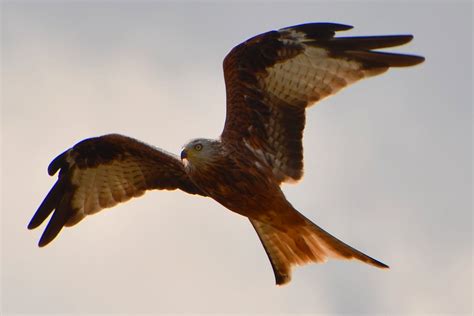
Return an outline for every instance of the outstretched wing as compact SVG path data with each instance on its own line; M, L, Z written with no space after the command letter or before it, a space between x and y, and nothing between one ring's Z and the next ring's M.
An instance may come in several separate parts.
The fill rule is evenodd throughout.
M317 101L337 92L342 88L361 79L383 73L390 67L403 67L415 65L422 62L425 58L418 56L372 51L376 49L397 46L408 42L414 37L407 35L357 37L334 37L336 31L349 30L351 26L327 23L311 23L281 29L256 36L237 46L224 59L224 69L227 97L227 110L225 126L221 137L222 141L235 146L244 146L270 166L278 182L301 179L303 168L303 159L302 136L305 123L305 109Z
M71 226L76 224L86 216L144 194L146 190L157 189L173 190L180 189L188 193L204 195L188 178L180 161L175 157L131 138L115 134L111 134L82 141L53 160L48 168L48 174L53 175L60 170L58 179L30 221L28 228L33 229L37 227L54 211L52 216L39 242L40 247L47 245L57 236L63 226Z

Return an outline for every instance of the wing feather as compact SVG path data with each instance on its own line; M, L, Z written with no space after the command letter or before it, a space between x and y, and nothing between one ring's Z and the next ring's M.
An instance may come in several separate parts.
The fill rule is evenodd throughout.
M353 27L347 25L328 23L310 23L285 28L256 36L237 46L224 59L224 72L227 96L227 110L225 126L221 136L222 141L237 148L244 146L258 159L270 166L276 179L280 182L300 179L303 171L303 156L302 137L305 124L305 109L316 102L361 79L383 73L391 67L403 67L415 65L422 62L424 58L420 56L381 52L372 50L402 45L412 40L412 35L367 36L361 37L334 37L336 32L347 30Z
M52 216L39 242L39 246L43 247L52 241L64 226L73 226L87 216L144 194L147 190L158 189L172 190L179 189L191 194L203 194L188 178L184 170L184 166L176 157L126 136L113 134L84 140L54 159L48 167L48 174L53 175L59 170L58 180L41 204L28 225L29 230L39 226L53 212Z

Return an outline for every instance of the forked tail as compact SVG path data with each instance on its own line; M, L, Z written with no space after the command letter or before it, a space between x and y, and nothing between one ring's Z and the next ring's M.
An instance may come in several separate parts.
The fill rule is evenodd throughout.
M356 259L379 268L389 268L388 266L377 260L370 257L346 244L328 233L301 215L305 220L305 224L285 227L286 231L280 230L270 225L254 219L249 219L255 229L264 247L273 268L277 285L282 285L291 281L291 267L297 265L303 265L311 263L324 263L328 258L343 259Z

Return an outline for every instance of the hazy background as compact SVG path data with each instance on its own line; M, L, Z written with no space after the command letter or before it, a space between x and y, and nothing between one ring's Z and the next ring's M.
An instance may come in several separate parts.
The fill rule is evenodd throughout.
M139 313L315 313L470 314L472 310L472 3L451 1L258 3L150 2L35 2L13 1L2 3L2 264L2 314ZM426 55L427 62L411 69L397 69L355 85L309 110L305 135L305 178L298 184L283 187L291 203L308 217L344 241L392 266L386 272L360 263L335 261L295 269L291 285L276 288L271 267L255 232L247 220L228 211L210 199L189 196L181 192L149 192L145 196L88 218L75 227L65 229L51 245L41 250L36 245L44 226L32 232L26 229L29 220L56 179L48 176L45 168L55 156L82 139L113 132L126 134L175 153L192 137L217 137L222 130L225 113L225 93L221 62L229 50L247 38L269 30L310 21L329 21L355 25L355 29L340 35L415 34L414 42L396 50Z

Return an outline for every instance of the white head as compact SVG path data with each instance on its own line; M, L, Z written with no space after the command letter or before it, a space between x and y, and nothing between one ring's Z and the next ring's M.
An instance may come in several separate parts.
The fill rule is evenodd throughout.
M219 156L220 152L220 142L216 140L206 139L194 139L185 145L181 153L181 158L186 165L201 166L213 161Z

